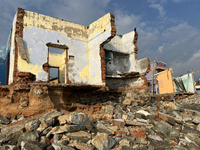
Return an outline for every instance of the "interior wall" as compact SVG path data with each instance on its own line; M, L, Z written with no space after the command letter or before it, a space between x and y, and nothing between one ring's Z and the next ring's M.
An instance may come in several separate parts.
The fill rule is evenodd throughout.
M48 48L45 44L50 42L56 44L65 45L69 47L68 51L68 55L72 55L76 57L73 64L68 63L70 72L68 73L69 79L72 83L87 83L88 81L84 75L80 74L88 63L87 52L86 48L87 42L87 35L86 31L87 27L70 22L64 21L51 17L32 12L28 11L25 11L24 18L24 22L23 39L25 47L28 53L29 59L28 63L20 57L18 59L18 70L23 71L30 72L36 75L36 80L48 81L48 73L44 71L42 66L47 62L48 52ZM64 72L64 64L61 68L62 72Z

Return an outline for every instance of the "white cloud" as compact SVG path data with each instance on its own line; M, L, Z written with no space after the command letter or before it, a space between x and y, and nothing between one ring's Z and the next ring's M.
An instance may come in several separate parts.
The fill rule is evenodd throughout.
M163 45L158 48L158 52L161 53L163 52L164 46Z
M160 12L159 13L160 17L164 19L165 17L165 12L163 8L160 4L152 4L148 7L156 9Z
M186 41L187 40L200 33L199 32L196 28L195 28L187 24L189 23L185 22L183 23L182 23L176 26L166 29L162 34L163 38L169 42L173 42L173 44L174 44Z
M132 14L129 14L129 15L124 11L120 9L116 9L115 12L115 22L117 29L117 34L124 34L134 30L135 26L136 28L140 22L141 18L141 16ZM143 25L144 26L145 26L144 22Z
M168 1L166 0L147 0L148 2L153 3L159 2L160 3L164 3Z
M148 57L152 60L150 61L156 60L160 60L167 63L167 66L172 68L174 71L173 76L179 76L180 74L184 74L188 72L186 71L191 71L191 69L195 68L195 75L194 75L196 79L199 78L200 70L200 65L199 67L200 61L200 49L199 51L200 45L200 41L199 43L200 35L200 31L186 23L182 23L180 24L172 27L165 30L162 34L158 35L157 39L159 40L159 43L164 41L167 43L159 44L158 45L157 51L154 51L154 52L150 50L146 51L144 55L148 55Z
M172 2L178 3L186 1L191 1L189 0L172 0Z

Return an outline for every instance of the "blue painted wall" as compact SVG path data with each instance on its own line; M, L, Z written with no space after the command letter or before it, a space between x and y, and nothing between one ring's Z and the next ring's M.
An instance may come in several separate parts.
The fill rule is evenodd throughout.
M195 90L199 93L197 94L200 95L200 90Z
M5 47L1 46L0 47L0 84L2 85L6 85L7 68L8 55L10 48L10 33L7 41L7 45Z

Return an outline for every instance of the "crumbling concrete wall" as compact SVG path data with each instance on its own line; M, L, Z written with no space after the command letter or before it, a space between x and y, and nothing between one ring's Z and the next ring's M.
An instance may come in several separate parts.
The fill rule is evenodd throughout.
M106 65L107 65L107 71L106 86L112 91L124 91L141 90L141 93L147 93L148 89L148 83L145 77L143 76L146 75L150 70L150 62L148 58L144 58L139 60L137 60L137 55L138 49L137 44L138 34L135 29L135 31L126 34L121 36L122 35L116 35L109 43L105 44L103 48L107 51L111 53L111 58L109 62L109 59ZM127 73L127 77L122 76Z
M111 68L109 69L114 71L112 72L114 73L119 70L118 67L123 68L125 69L121 69L125 71L121 72L122 73L134 72L138 72L142 75L144 75L149 71L150 63L150 62L148 58L144 58L140 60L137 60L137 53L138 49L137 47L134 42L135 40L135 36L138 35L136 31L132 31L134 32L131 32L121 36L122 35L117 35L108 43L104 45L104 49L110 51L115 55L115 52L118 52L125 55L124 57L120 56L122 57L113 56L113 59L109 62L107 64L107 68ZM118 63L120 58L122 62L123 60L123 65L121 62L121 65ZM137 50L135 49L137 48ZM128 54L128 58L127 56ZM120 73L120 71L118 72ZM119 65L121 66L118 66Z
M36 81L42 80L43 81L48 81L48 69L42 67L48 67L48 48L47 43L51 43L59 45L66 45L68 49L67 57L65 58L66 62L65 66L66 70L67 81L64 83L85 84L95 84L104 85L105 78L104 80L102 76L106 73L102 71L102 56L100 56L100 45L113 37L116 33L116 29L114 23L114 15L109 13L104 16L98 20L92 23L89 27L51 17L36 13L28 11L18 8L16 16L14 20L12 33L11 52L10 70L9 83L13 83L13 78L16 74L16 72L30 72L36 75ZM27 55L26 59L24 59L24 55L20 55L20 51L15 51L15 47L20 44L17 42L15 37L20 37L23 39L23 43L19 45L23 45ZM17 50L20 48L19 46Z
M48 63L48 46L45 45L49 42L62 45L67 45L69 48L68 55L72 55L75 57L74 62L68 61L69 69L69 80L73 83L88 83L84 76L78 74L80 73L88 63L87 50L86 51L87 41L87 27L81 25L51 17L32 12L28 11L25 11L24 16L24 22L23 39L24 43L29 55L30 61L29 63L25 62L19 55L18 63L18 67L19 71L23 71L30 72L36 75L36 80L48 81L48 73L42 69L43 64Z
M112 22L114 22L114 15L109 13L108 13L96 21L91 24L90 25L88 31L88 47L89 67L89 83L91 84L95 83L96 84L102 84L102 72L101 66L104 65L101 63L100 48L100 44L102 44L114 36L116 31L115 26ZM104 72L103 72L104 75L106 73Z

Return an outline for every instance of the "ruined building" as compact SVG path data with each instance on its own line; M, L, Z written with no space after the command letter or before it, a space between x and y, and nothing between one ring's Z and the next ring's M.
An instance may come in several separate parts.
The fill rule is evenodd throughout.
M61 90L57 94L61 100L53 105L62 104L69 101L70 93L82 89L91 91L92 90L99 90L119 92L134 91L143 92L143 93L148 91L147 81L145 76L150 70L150 62L148 58L137 60L137 55L138 49L137 44L138 34L136 29L133 31L124 35L117 35L116 32L115 19L113 14L109 13L100 18L88 26L78 24L67 21L18 8L12 24L12 28L8 43L6 47L6 52L4 64L6 74L0 80L7 85L0 88L9 94L8 98L11 98L13 103L23 98L14 94L16 90L21 90L20 93L24 89L28 90L26 97L30 100L30 93L32 92L39 95L46 90L50 97L57 90ZM84 98L80 95L74 99L80 100ZM12 84L13 86L12 91L10 88ZM27 105L31 105L30 101Z

